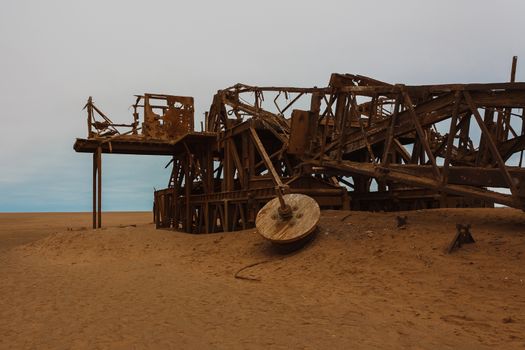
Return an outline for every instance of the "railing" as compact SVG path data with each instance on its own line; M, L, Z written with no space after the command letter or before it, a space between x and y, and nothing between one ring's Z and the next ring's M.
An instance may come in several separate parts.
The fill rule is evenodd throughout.
M168 140L175 138L183 134L194 131L194 110L192 97L152 94L146 94L142 95L136 95L136 102L131 106L133 109L133 122L126 124L115 123L103 112L94 103L90 96L84 108L87 112L88 138L113 138L121 136L140 137L149 139Z

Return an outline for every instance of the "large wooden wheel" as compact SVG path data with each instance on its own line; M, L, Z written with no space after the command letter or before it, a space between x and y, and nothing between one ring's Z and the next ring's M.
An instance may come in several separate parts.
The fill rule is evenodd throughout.
M284 244L299 240L313 233L320 219L320 210L319 206L315 200L307 195L299 194L287 194L282 196L286 203L291 209L291 213L284 215L279 210L281 206L279 198L275 198L266 204L258 213L256 219L256 226L258 233L273 243Z

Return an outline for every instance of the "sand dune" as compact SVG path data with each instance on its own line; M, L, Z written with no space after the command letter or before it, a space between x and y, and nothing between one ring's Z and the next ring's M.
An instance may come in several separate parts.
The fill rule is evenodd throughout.
M525 213L509 209L441 209L428 211L408 212L408 227L403 230L396 228L395 213L323 212L319 230L314 240L297 252L286 254L277 251L253 230L225 234L191 235L153 229L150 213L110 213L105 216L105 229L89 230L90 214L0 214L0 348L33 349L146 349L217 348L223 349L300 348L308 349L387 348L442 349L525 348ZM455 223L471 223L475 242L448 256L443 250L455 233ZM236 275L240 269L253 264Z

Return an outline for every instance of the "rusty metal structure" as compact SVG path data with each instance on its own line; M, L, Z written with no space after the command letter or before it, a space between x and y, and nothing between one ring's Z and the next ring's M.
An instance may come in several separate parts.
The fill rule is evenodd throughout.
M238 84L216 92L201 131L194 131L193 99L189 97L149 94L138 96L133 108L133 123L116 125L89 99L86 106L88 117L88 138L75 140L75 151L93 153L93 226L101 226L101 153L170 155L172 171L167 188L154 192L154 215L157 228L170 228L193 233L231 231L253 227L257 212L268 201L285 193L302 193L314 198L321 208L365 210L403 210L444 207L485 207L497 203L520 209L525 209L525 169L521 166L525 145L525 83L515 82L516 58L513 58L510 83L429 85L415 86L391 84L360 75L332 74L328 86L307 88L291 87L260 87Z

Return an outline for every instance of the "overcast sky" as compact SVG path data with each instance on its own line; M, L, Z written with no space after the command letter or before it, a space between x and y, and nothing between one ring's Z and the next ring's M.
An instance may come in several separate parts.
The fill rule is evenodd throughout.
M255 85L325 86L332 72L362 74L393 83L420 84L463 82L499 82L508 80L512 55L519 55L517 80L525 81L525 0L475 1L283 1L98 1L39 1L3 0L0 5L0 211L89 211L91 203L91 155L74 153L72 146L75 138L87 136L85 116L81 109L89 95L116 122L128 122L131 118L132 94L148 92L195 96L197 125L210 104L214 91L239 82ZM169 173L162 168L169 159L162 157L103 155L104 210L151 210L153 187L166 188Z

